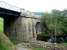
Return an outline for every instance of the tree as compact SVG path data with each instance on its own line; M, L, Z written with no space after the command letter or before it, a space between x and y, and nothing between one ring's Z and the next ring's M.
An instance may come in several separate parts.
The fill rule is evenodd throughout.
M63 34L67 33L67 10L60 11L58 10L52 10L52 12L50 13L44 13L44 15L42 17L42 24L44 29L42 30L44 30L44 34L47 34L52 36L52 35L56 37L57 36L63 35ZM43 34L42 33L42 35L43 35Z

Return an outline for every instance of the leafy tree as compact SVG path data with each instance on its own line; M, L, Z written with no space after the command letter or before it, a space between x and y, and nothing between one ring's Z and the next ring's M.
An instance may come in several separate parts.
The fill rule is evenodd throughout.
M58 10L52 10L52 12L50 13L44 13L44 15L42 17L42 24L44 28L45 29L43 29L45 34L54 35L62 35L66 32L67 34L67 10L60 11Z

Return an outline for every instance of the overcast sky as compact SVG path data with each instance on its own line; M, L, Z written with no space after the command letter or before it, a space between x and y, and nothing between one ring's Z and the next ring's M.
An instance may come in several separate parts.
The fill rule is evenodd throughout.
M51 11L53 9L57 9L62 10L67 8L67 0L0 0L0 1L4 1L11 4L21 8L23 8L32 12L38 12Z

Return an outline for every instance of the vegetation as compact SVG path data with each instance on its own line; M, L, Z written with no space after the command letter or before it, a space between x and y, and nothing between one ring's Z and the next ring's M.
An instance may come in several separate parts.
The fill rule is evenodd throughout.
M5 34L3 32L3 20L4 19L0 18L0 50L13 50L14 48L14 46L8 38L9 37L5 36Z
M4 26L3 21L4 21L1 17L0 19L0 32L3 32L3 24Z
M44 32L40 35L42 35L46 36L44 35L55 36L56 37L57 36L67 35L67 10L60 11L58 10L52 10L52 12L50 13L47 12L46 14L45 12L42 18L43 31ZM55 40L57 38L53 39Z
M45 50L47 49L41 48L33 48L33 50Z
M2 33L0 33L0 50L14 50L14 46L8 38L9 37L4 36L6 35Z

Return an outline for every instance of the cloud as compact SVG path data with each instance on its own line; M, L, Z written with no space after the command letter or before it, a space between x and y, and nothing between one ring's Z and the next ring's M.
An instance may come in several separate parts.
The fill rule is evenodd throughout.
M52 11L50 10L55 9L64 10L62 9L67 8L67 0L2 0L13 5L16 5L18 7L23 8L30 11Z

